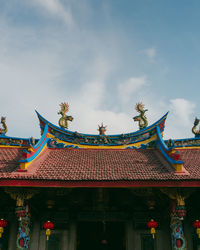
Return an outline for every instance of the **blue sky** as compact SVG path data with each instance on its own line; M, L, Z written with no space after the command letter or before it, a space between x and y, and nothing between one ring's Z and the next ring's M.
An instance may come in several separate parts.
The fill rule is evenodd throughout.
M200 1L172 0L75 0L6 0L0 0L0 104L0 115L6 115L9 130L8 135L26 137L40 137L40 132L35 109L50 121L57 124L59 117L57 113L61 102L69 102L70 106L69 114L74 117L74 121L70 125L70 130L88 133L97 133L98 124L104 122L107 126L107 134L123 133L137 130L138 126L131 118L136 115L135 106L137 102L142 101L148 110L147 116L150 124L157 120L168 111L170 111L166 124L165 138L178 138L193 137L191 130L195 116L200 117L199 93L200 71L200 13Z

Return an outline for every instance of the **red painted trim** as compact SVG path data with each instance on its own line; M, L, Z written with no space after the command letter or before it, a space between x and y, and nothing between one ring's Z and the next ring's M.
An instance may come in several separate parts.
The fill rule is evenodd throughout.
M122 181L62 181L40 180L17 180L1 179L0 182L0 186L5 186L26 187L200 187L200 180L195 180L173 181Z

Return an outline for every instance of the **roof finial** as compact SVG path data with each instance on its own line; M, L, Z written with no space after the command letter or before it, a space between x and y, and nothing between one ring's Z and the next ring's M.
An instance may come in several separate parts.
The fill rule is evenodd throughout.
M3 117L1 117L1 121L3 128L4 129L0 128L0 135L5 135L7 133L8 129L6 123L6 117L1 116Z
M134 121L138 121L139 123L139 129L143 129L147 127L148 126L148 122L146 116L145 117L145 112L149 110L148 109L144 109L144 104L142 102L138 102L135 107L136 110L139 114L140 112L140 115L133 117Z
M98 128L99 127L97 130L99 131L99 135L105 135L106 130L107 126L104 126L102 122L100 127L98 124Z
M69 108L69 104L64 102L65 103L61 103L60 106L61 108L59 112L57 113L62 115L63 116L59 119L59 123L58 121L60 127L62 128L66 128L67 130L68 126L68 120L71 121L73 121L73 117L71 116L67 116L66 113L68 112Z
M200 137L200 129L197 129L197 127L200 121L200 118L199 120L196 116L194 123L193 128L192 126L192 131L195 136L196 137Z

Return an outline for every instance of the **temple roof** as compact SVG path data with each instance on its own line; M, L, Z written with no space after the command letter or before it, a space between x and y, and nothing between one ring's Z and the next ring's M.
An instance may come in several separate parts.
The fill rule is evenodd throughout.
M93 182L94 185L96 181L105 182L114 182L119 181L136 183L140 181L153 181L156 183L160 181L167 183L170 181L180 182L185 180L200 180L200 149L181 149L180 152L181 158L184 162L184 167L187 173L180 175L174 174L174 171L172 167L156 149L133 149L121 150L89 149L46 149L28 168L26 172L19 172L19 160L23 150L19 148L0 147L0 185L4 183L4 180L29 180L30 187L32 181L40 181L38 184L45 181L56 181L65 182L66 186L68 182L79 183L80 186L82 182Z
M9 137L4 134L0 134L0 186L42 186L57 187L62 186L66 187L73 186L177 186L200 186L200 137L194 138L164 141L162 137L164 131L167 114L151 125L132 133L117 135L105 135L105 133L97 135L82 134L77 132L72 132L66 129L55 126L37 113L40 122L40 126L42 134L41 138L34 141L30 138L25 139L23 138Z

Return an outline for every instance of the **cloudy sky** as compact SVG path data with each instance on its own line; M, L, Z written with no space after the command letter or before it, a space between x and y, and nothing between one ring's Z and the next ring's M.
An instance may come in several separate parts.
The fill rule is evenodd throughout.
M195 116L200 117L200 102L199 98L200 88L200 0L191 0L93 0L0 0L0 115L6 116L9 131L7 135L23 137L40 137L40 131L35 109L42 115L56 125L60 116L57 114L60 102L68 102L70 106L69 115L74 116L74 121L70 125L69 129L85 133L97 133L98 124L102 122L108 126L107 134L124 133L138 130L138 125L131 118L136 115L135 106L137 102L142 101L148 110L147 115L150 124L157 120L169 110L166 126L165 138L178 138L193 137L191 130Z

